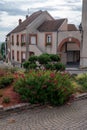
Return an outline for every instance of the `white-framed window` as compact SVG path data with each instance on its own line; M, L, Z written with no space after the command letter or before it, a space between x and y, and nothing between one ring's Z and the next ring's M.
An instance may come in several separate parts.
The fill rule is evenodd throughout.
M35 45L37 44L37 35L35 34L31 34L29 35L30 39L29 42L30 40L30 44Z
M25 53L23 53L23 57L21 58L25 59Z
M26 53L25 52L21 52L21 61L24 62L26 58Z
M47 40L46 38L47 42L47 43L51 43L52 41L52 36L51 35L47 35Z
M46 34L45 39L46 39L45 43L46 41L46 45L51 45L52 43L52 34Z
M24 43L26 40L25 34L22 34L21 37L21 43Z

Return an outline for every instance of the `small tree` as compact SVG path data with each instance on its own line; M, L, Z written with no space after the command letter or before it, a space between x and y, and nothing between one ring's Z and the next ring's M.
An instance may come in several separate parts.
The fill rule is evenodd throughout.
M49 62L51 62L51 59L49 54L43 54L39 56L38 57L38 62L42 65L44 65L48 63Z
M2 43L1 46L0 52L3 58L5 58L5 43Z
M59 62L60 61L60 57L58 55L54 54L50 54L49 56L50 56L51 61L55 62Z
M29 60L30 63L36 63L36 62L38 59L38 57L33 55L33 56L30 57Z
M37 67L41 69L54 70L59 71L60 69L61 71L66 69L65 68L64 63L63 65L60 61L60 57L58 55L54 54L43 54L39 56L31 56L28 61L26 61L23 65L25 69L37 69Z

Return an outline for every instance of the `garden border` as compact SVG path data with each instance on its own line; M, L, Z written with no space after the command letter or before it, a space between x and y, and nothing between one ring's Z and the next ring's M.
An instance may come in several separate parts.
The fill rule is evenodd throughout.
M42 104L35 104L25 103L22 103L12 106L4 108L1 104L0 107L0 116L7 115L5 114L10 114L12 112L20 112L22 110L32 109L38 107L42 106L40 105ZM75 97L74 101L82 100L87 99L87 93L84 93L76 96Z

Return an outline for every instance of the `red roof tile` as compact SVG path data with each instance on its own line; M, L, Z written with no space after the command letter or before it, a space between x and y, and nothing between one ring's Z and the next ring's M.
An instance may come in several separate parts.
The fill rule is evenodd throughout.
M38 27L38 30L41 32L46 32L57 31L64 21L66 19L59 19L57 20L50 20L46 21L41 25Z
M13 30L7 35L8 37L9 34L14 33L20 32L26 29L26 27L38 17L42 12L43 11L38 11L34 13L25 20Z
M73 24L68 24L68 31L78 31L77 27Z

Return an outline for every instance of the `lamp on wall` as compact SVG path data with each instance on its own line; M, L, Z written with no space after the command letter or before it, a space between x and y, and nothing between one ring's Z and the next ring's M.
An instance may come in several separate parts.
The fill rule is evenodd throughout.
M83 31L82 24L80 22L79 29L80 33Z
M72 36L73 35L69 34L69 38L68 41L71 42L72 40Z
M79 30L81 34L81 45L82 47L83 39L83 30L82 23L80 23L79 28Z
M71 36L70 38L69 36L69 42L73 41L72 40Z
M83 37L84 33L82 25L82 23L80 23L79 27L80 35L81 33L81 38L80 51L80 60L82 56L82 54L83 42ZM80 63L81 65L81 62Z

